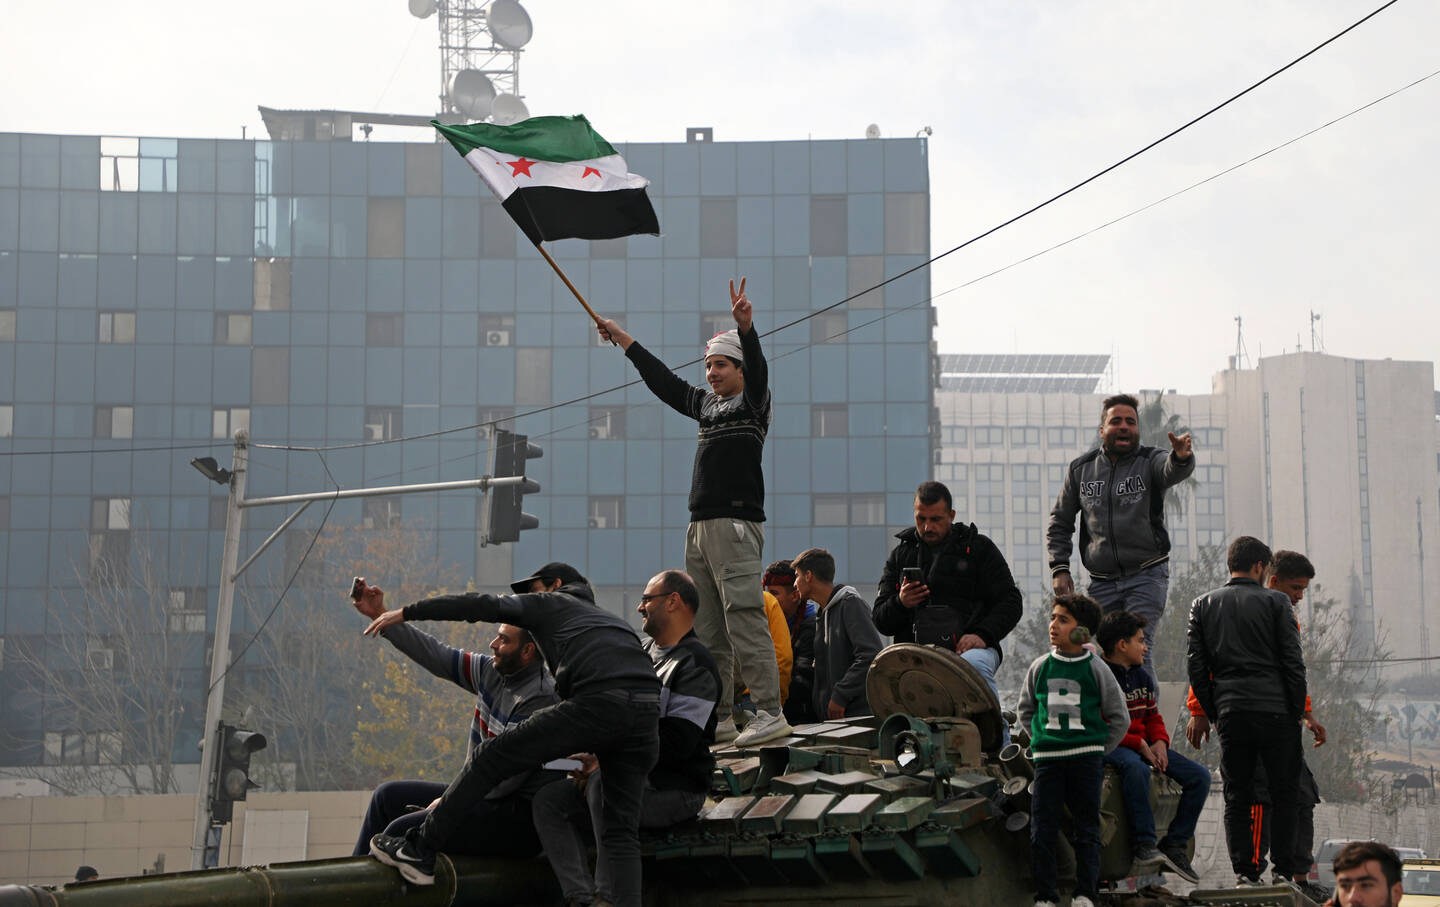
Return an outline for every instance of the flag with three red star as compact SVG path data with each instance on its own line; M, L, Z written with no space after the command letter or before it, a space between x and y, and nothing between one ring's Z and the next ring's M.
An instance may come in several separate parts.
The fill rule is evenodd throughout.
M658 219L646 192L650 180L629 171L623 157L591 127L584 115L535 117L510 126L488 124L448 125L432 120L432 124L478 173L533 244L567 238L608 239L643 233L659 235Z

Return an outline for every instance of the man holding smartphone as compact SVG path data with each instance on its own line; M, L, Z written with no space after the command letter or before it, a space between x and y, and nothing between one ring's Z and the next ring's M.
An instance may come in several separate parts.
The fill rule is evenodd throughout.
M1022 614L1022 597L1002 553L989 538L979 533L974 524L955 524L951 493L941 482L927 481L918 486L914 503L915 526L897 533L899 544L891 551L883 572L873 610L875 626L898 641L940 646L956 652L979 671L998 698L995 674L1003 658L999 642L1016 626Z

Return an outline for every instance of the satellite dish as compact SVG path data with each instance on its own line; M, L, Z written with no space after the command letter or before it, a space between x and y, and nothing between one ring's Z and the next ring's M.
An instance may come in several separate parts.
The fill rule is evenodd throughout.
M482 120L489 116L496 96L496 91L493 84L485 74L477 70L467 69L456 73L452 80L450 91L450 102L462 113L475 120Z
M494 0L489 9L487 16L488 28L496 43L510 50L518 50L528 43L534 33L530 16L517 0Z
M498 125L512 125L529 118L530 114L527 107L519 97L511 94L501 94L492 101L491 116L493 122Z
M866 127L865 136L868 139L877 139L881 137L881 132L880 127L876 124L872 123Z
M420 19L425 19L436 13L437 9L437 4L436 0L409 0L408 4L411 15Z

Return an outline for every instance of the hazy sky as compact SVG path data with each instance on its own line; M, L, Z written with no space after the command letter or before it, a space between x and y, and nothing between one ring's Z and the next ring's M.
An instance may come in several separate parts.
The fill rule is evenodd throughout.
M521 60L521 88L532 114L584 112L610 141L682 141L687 126L713 126L717 140L859 138L872 121L889 137L931 126L932 253L957 245L1132 152L1282 65L1380 5L1380 0L1212 0L1206 4L1130 0L919 0L897 5L803 1L699 4L637 0L530 0L536 35ZM1440 76L1296 144L1104 231L937 300L943 352L1113 352L1118 385L1204 392L1235 346L1235 316L1242 316L1251 358L1309 344L1308 312L1320 312L1326 350L1339 355L1433 360L1437 357L1440 211ZM75 0L64 6L8 4L0 37L0 131L212 137L264 136L256 105L433 114L440 82L437 22L411 18L404 0L252 0L243 4ZM936 264L931 287L936 295L1168 195L1440 69L1440 2L1403 0L1364 26L1200 125L1055 205ZM766 288L749 287L761 307Z

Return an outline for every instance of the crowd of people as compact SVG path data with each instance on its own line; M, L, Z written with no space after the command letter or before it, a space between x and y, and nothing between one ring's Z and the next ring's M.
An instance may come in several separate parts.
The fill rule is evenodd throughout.
M613 320L597 319L600 337L619 346L656 398L699 423L682 568L661 569L637 602L643 642L622 618L596 607L593 590L577 567L557 561L512 584L512 595L441 595L387 610L381 588L361 584L354 606L398 651L477 696L466 764L448 785L398 780L376 789L356 845L418 884L433 884L437 852L546 855L570 905L641 903L640 828L664 828L694 817L703 805L714 766L711 744L757 745L789 735L794 725L870 714L864 675L886 639L944 647L972 667L995 694L1004 641L1022 618L1022 596L1002 552L976 525L956 522L950 489L932 480L918 485L913 517L884 561L872 605L856 585L841 581L833 554L813 547L762 569L764 481L760 458L772 414L767 368L743 279L729 288L735 329L714 336L705 348L705 389L677 376ZM1141 444L1138 400L1120 394L1103 401L1097 448L1071 461L1048 524L1048 553L1055 596L1049 623L1050 651L1030 664L1017 710L1036 764L1030 832L1036 907L1057 904L1056 853L1062 813L1068 812L1077 860L1073 907L1089 907L1097 895L1101 788L1106 764L1119 778L1129 820L1135 871L1169 871L1195 882L1187 852L1211 781L1209 771L1173 750L1159 709L1150 652L1168 597L1168 543L1164 493L1196 468L1189 434L1169 435L1169 450ZM1322 744L1325 730L1310 715L1294 611L1314 570L1303 557L1242 536L1229 549L1230 582L1196 600L1189 617L1190 742L1198 747L1214 725L1221 739L1227 840L1239 880L1257 884L1264 867L1262 832L1279 878L1302 881L1310 862L1307 804L1318 798L1300 752L1302 721ZM488 655L448 647L410 624L425 620L485 621L498 625ZM1161 836L1150 807L1150 781L1158 771L1183 789L1175 816ZM1070 570L1077 516L1080 559L1091 579L1085 595L1077 594ZM1355 867L1379 866L1386 884L1393 884L1385 858L1368 854ZM594 873L586 862L585 831L596 841Z

